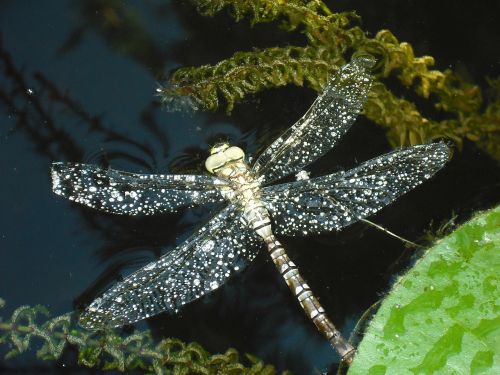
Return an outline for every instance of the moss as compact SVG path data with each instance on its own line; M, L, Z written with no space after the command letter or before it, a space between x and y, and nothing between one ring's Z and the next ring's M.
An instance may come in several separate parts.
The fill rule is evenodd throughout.
M199 11L206 16L211 16L228 7L237 21L248 17L252 23L275 22L288 31L300 31L307 37L307 47L294 46L257 49L250 52L236 52L233 56L214 65L182 68L175 72L167 84L159 88L159 94L169 108L186 107L215 110L225 103L227 112L231 112L235 104L247 96L276 87L292 84L299 86L306 85L319 92L329 76L342 66L351 54L371 54L378 59L376 70L378 80L365 106L365 114L370 120L387 129L387 136L391 145L395 147L424 143L439 138L451 138L460 148L466 139L475 143L495 159L500 159L500 109L499 80L488 80L494 93L489 103L484 103L481 89L448 69L442 71L433 69L435 62L432 56L415 56L412 46L406 42L401 42L388 30L381 30L374 37L370 37L358 26L359 18L355 13L332 13L322 1L238 0L198 0L196 4ZM413 91L425 100L431 101L436 109L446 119L439 121L423 116L415 104L392 93L385 83L386 79L393 76L397 77L401 85Z
M5 355L5 360L27 352L32 346L37 345L37 358L49 361L57 361L70 345L78 351L78 363L83 366L104 370L130 371L136 369L157 374L232 374L273 375L277 373L273 366L265 364L256 357L247 354L242 361L236 349L228 349L225 353L213 355L209 353L196 343L185 343L178 339L170 338L155 342L149 331L139 331L125 337L112 330L99 332L86 331L75 324L71 313L49 319L47 309L41 306L23 306L16 309L10 318L5 321L0 318L0 344L12 349ZM0 309L5 302L0 298Z

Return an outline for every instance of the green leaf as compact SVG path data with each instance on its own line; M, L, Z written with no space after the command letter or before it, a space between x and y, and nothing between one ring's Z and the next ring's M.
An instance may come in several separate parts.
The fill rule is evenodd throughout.
M349 375L364 374L374 375L391 374L500 374L500 206L477 216L429 249L410 271L399 279L371 322L348 373Z

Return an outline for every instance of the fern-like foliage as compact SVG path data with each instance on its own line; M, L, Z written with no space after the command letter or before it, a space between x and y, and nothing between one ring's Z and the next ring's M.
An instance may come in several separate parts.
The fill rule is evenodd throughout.
M48 318L48 310L42 306L21 306L15 310L10 318L4 322L0 317L0 344L12 348L6 355L6 359L27 352L35 341L38 346L37 358L52 361L59 359L66 348L72 346L78 350L78 363L84 366L104 370L130 371L136 369L157 374L230 374L273 375L277 373L273 366L265 364L254 356L246 355L247 366L240 362L240 357L236 349L229 349L223 354L211 355L199 345L195 343L187 344L177 339L170 338L155 342L149 331L142 331L123 337L113 330L97 332L92 332L81 329L74 323L73 314L66 314L53 318ZM5 302L0 298L0 309ZM283 375L290 374L284 371Z
M378 63L376 69L378 81L365 107L365 115L371 120L388 129L388 139L393 146L406 146L444 137L452 139L460 148L464 139L471 140L496 159L500 159L500 99L498 95L488 103L484 105L481 88L462 79L449 69L442 71L432 69L434 58L430 56L416 57L410 44L400 41L388 30L381 30L372 39L356 23L359 18L353 13L332 13L322 1L284 0L198 0L194 2L201 14L212 16L227 7L237 20L249 19L251 23L276 22L285 30L298 30L307 37L308 43L306 47L291 46L280 48L276 47L246 52L237 52L231 57L216 64L197 67L182 68L174 72L168 84L159 88L159 94L170 108L176 108L181 103L190 103L190 107L216 110L223 102L230 113L235 104L246 96L271 88L292 84L300 86L306 85L318 91L322 88L328 77L344 64L350 54L370 54L376 56ZM436 109L450 117L445 120L437 121L424 117L415 104L394 95L383 82L393 74L404 87L413 90L424 99L432 101Z
M227 103L228 113L232 110L235 103L243 99L246 95L256 93L265 89L282 86L292 83L301 86L306 83L318 91L324 85L329 75L342 65L342 59L335 64L329 64L325 55L329 53L327 50L308 47L288 47L282 48L276 47L263 50L257 50L250 52L237 52L230 59L222 61L214 66L207 65L196 68L186 68L177 70L172 78L171 85L160 87L158 91L169 108L178 104L178 97L190 96L199 106L215 111L220 105L220 95L224 98Z

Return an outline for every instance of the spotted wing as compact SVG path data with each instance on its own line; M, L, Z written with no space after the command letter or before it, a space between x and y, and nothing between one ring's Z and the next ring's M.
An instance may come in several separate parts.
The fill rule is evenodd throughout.
M172 175L138 174L119 171L112 169L103 169L93 165L61 162L52 163L52 183L54 192L71 200L93 208L117 214L136 215L149 215L162 212L172 212L181 207L187 207L212 202L221 202L223 198L218 188L227 185L227 181L207 175Z
M365 57L355 58L348 64L341 68L327 84L322 94L318 97L304 116L270 145L258 158L252 168L256 175L260 176L262 182L266 184L297 172L330 150L338 140L349 128L353 123L361 110L371 86L372 80L369 70L373 65L373 59Z
M339 229L374 213L429 178L441 168L449 158L450 149L443 143L420 145L397 151L375 158L351 170L308 180L304 180L263 188L263 199L275 225L274 230L276 234L295 236L322 233Z
M129 276L123 281L117 284L92 303L80 318L80 323L87 328L96 329L106 326L116 327L134 322L167 311L175 311L185 304L202 296L219 287L234 273L245 267L254 258L261 247L261 243L256 234L240 220L241 217L232 204L213 218L185 242L156 261L149 264Z

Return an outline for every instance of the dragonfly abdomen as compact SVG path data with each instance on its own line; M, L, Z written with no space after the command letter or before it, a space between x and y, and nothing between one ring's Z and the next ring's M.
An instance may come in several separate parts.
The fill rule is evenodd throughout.
M355 351L353 346L343 338L341 334L327 316L324 309L309 287L305 280L301 276L297 267L289 258L280 242L272 236L266 240L266 243L273 262L284 279L289 288L295 296L303 310L313 322L317 328L328 340L341 356L343 361L350 363Z

